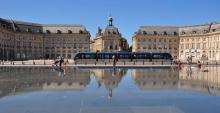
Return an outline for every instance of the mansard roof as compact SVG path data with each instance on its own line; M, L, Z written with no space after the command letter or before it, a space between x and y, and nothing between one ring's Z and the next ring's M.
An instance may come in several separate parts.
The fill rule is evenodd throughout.
M42 25L43 27L43 32L46 33L48 31L50 31L50 33L57 33L58 29L59 30L63 33L71 33L69 32L74 33L90 33L86 30L85 26L78 24L46 24Z
M178 27L172 26L140 26L140 27L137 33L141 34L156 35L161 35L159 34L163 35L163 34L167 35L171 35L178 34Z
M179 35L186 34L194 34L207 33L216 31L220 31L220 23L214 22L207 24L196 25L186 26L140 26L137 32L134 33L136 34L153 35L177 35L181 34Z
M7 30L9 27L10 29L11 30L15 32L23 32L40 33L48 33L45 31L50 31L50 33L58 33L59 30L59 33L90 33L86 30L85 26L78 24L40 24L36 23L28 22L13 20L6 19L0 18L0 27L6 26Z

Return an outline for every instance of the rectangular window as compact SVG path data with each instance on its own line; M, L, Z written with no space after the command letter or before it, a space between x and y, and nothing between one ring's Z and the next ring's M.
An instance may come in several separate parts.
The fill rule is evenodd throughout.
M200 43L197 43L197 47L195 48L200 49Z
M184 42L184 39L181 39L181 42Z
M206 49L206 43L203 43L203 49Z
M191 48L194 49L194 43L192 43Z
M186 49L189 49L189 44L186 44Z

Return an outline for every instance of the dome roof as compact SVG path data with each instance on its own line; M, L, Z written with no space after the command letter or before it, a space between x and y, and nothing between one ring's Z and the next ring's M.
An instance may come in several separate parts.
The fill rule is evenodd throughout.
M106 28L101 29L99 26L98 31L99 32L95 35L100 36L114 35L119 35L121 38L121 33L119 33L119 31L117 27L113 26L112 22L113 20L112 16L111 18L110 16L108 20L109 22L109 23Z

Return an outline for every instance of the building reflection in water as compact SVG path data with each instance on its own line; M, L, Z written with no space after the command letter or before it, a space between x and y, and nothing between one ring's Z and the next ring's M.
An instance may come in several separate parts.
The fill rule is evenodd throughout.
M128 69L122 68L88 69L80 69L72 67L66 67L61 70L50 67L0 67L0 97L8 95L15 95L19 93L23 93L35 91L49 91L60 90L83 91L87 85L88 86L91 80L90 79L91 74L95 76L98 87L103 87L107 90L109 99L113 97L113 90L118 87L123 78L127 74ZM220 71L220 67L206 67L209 72L203 72L202 69L195 67L184 66L181 70L177 70L172 68L141 68L131 69L131 73L128 74L127 77L131 77L135 84L142 90L150 90L173 89L191 90L194 91L205 92L211 95L220 95L220 77L219 73Z
M176 88L178 81L178 71L174 70L171 68L148 68L146 69L133 69L132 72L132 79L133 79L135 83L141 90L152 89L157 89L172 88Z
M176 89L189 90L203 92L207 93L211 95L220 95L220 77L219 73L220 71L220 67L206 67L208 71L209 72L203 72L202 69L195 67L184 66L181 70L174 70L171 68L158 68L138 69L133 69L132 72L132 78L137 86L142 90L146 90L167 89Z
M109 68L107 69L95 69L91 70L95 77L96 77L96 81L98 85L98 87L101 87L102 86L106 88L108 92L108 98L111 99L112 97L113 89L115 89L121 81L124 75L126 75L127 71L127 69L121 68L122 69L116 68Z
M183 69L179 71L179 88L184 89L196 91L205 92L210 94L211 95L220 95L220 67L211 67L209 66L205 68L209 71L205 72L202 69L194 67L191 67L191 74L186 74L188 73L187 70L189 70L188 67L184 67Z
M0 70L0 97L7 95L14 95L18 93L22 93L34 91L51 90L83 90L90 82L90 71L88 70L82 70L75 68L69 67L65 69L65 74L62 78L59 76L57 71L52 69L51 67L9 67L11 68L5 67L1 67Z

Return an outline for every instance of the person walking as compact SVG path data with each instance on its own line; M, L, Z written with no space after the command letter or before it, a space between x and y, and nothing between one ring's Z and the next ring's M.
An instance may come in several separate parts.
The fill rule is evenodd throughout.
M201 62L199 60L197 64L199 69L200 67L201 69Z
M60 68L61 68L63 61L64 63L64 58L62 57L61 56L59 64Z
M114 54L112 57L113 61L113 67L115 67L116 63L116 59Z

